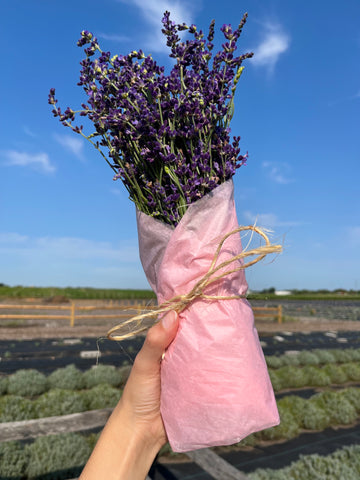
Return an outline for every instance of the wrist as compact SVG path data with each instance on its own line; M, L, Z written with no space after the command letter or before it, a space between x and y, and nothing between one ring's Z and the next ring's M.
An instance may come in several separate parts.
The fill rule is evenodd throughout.
M149 426L133 418L131 410L127 408L126 404L120 400L109 419L79 480L143 480L146 476L157 454L164 442L155 434Z

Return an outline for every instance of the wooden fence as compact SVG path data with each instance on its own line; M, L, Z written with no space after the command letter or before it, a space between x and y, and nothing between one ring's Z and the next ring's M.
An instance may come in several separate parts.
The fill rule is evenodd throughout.
M44 319L59 319L68 320L71 327L75 326L76 320L87 319L92 320L129 318L134 315L141 313L155 307L146 301L132 305L123 305L113 304L111 301L104 305L88 305L84 306L78 305L73 302L68 305L36 305L0 304L0 311L8 310L9 313L0 313L0 319L8 320L13 319L31 320ZM253 307L255 319L260 318L276 318L278 323L282 323L282 305L275 307ZM92 315L89 313L96 310L107 311L116 311L116 313L104 313ZM27 313L10 313L11 312L20 310L27 311ZM30 311L42 311L47 313L28 313ZM57 311L54 314L48 313L50 311ZM85 314L77 313L79 312L90 312Z
M283 315L282 310L282 305L279 305L275 307L252 307L254 313L255 319L258 318L276 318L278 323L281 324L282 322ZM265 313L260 313L263 312Z

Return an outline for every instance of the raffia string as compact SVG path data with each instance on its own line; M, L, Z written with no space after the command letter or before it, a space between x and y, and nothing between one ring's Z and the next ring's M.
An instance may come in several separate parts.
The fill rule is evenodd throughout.
M265 258L267 254L279 253L283 250L281 245L271 245L267 235L259 228L255 226L241 226L232 231L228 232L221 240L217 248L208 271L195 285L187 294L175 296L153 309L132 317L124 322L115 326L108 331L107 336L110 340L120 341L134 336L149 329L153 325L147 326L143 324L143 319L156 318L153 324L158 323L160 315L172 310L179 312L183 311L186 307L196 299L202 298L208 300L224 300L245 298L245 295L222 296L213 296L204 294L204 290L211 284L228 275L250 267ZM249 250L245 250L220 264L216 265L222 247L227 238L235 234L246 230L250 230L260 235L265 241L265 245ZM251 256L257 257L231 270L227 270L219 275L214 275L215 273L224 268L239 260L244 259ZM121 330L131 325L135 325L129 332L118 335L113 335L114 332Z

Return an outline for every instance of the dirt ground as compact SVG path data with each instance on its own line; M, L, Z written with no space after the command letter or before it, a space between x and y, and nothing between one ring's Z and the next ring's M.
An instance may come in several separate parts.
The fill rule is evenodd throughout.
M28 320L21 325L13 326L0 326L0 340L15 340L28 339L51 338L71 338L94 337L100 337L106 335L107 331L118 322L111 322L108 320L100 325L94 325L94 321L72 327L68 325L64 325L64 321L45 321L41 324L37 321ZM255 324L259 334L267 334L283 332L313 332L336 331L360 331L360 322L328 320L314 317L309 318L305 317L298 317L295 321L287 322L280 324L276 322L260 320L256 320Z
M126 308L129 317L140 312L137 308L138 301L114 301L78 300L74 303L77 309L76 315L82 315L76 319L75 326L70 327L69 314L70 302L66 300L62 302L49 302L39 299L8 300L2 299L0 303L0 307L8 304L11 308L6 309L0 308L0 340L14 340L48 338L67 338L96 337L105 336L110 328L127 319L107 318L91 319L91 315L104 315L117 312L109 309L110 306ZM301 316L285 317L291 319L280 324L272 319L255 319L255 325L260 335L283 332L305 332L342 331L360 331L360 322L348 320L327 319L314 316L309 317ZM59 319L44 319L34 318L38 314L60 314L65 316ZM13 319L5 316L11 314L30 314L35 316L25 319ZM32 310L33 305L40 305L43 310ZM28 306L27 310L19 308L19 304ZM85 309L90 307L97 308L86 313ZM46 305L50 306L50 310L44 310ZM142 302L145 309L147 302ZM65 306L66 310L60 310ZM56 310L57 305L60 309Z

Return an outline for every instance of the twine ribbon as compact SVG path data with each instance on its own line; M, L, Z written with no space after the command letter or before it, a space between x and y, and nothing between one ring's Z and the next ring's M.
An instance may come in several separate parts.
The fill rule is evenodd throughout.
M141 314L134 316L126 321L111 328L107 334L107 338L111 340L120 341L134 336L149 329L153 325L149 326L143 325L142 320L157 317L157 319L153 324L157 323L160 319L160 315L172 310L178 313L182 312L186 307L196 299L217 300L225 300L245 298L245 295L220 296L205 295L204 291L208 286L222 278L233 273L243 270L255 264L265 258L268 254L279 253L283 250L281 245L272 245L264 231L255 226L241 226L227 233L221 240L217 248L210 266L207 272L195 285L187 294L174 296L157 307ZM229 237L235 234L247 230L253 231L262 237L265 241L265 245L249 250L245 250L220 264L216 265L220 253L224 243ZM215 275L218 271L226 267L239 260L244 259L251 256L256 256L254 259L247 262L230 270L227 270L219 275ZM129 332L118 335L113 335L114 332L121 330L131 325L135 325Z

